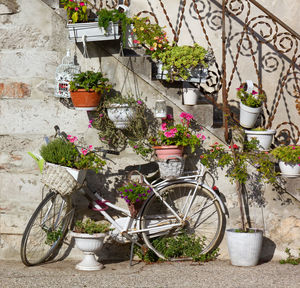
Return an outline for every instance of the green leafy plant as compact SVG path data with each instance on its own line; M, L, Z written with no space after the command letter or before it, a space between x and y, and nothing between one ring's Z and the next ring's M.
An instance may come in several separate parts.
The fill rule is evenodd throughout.
M251 129L251 131L267 131L267 129L262 127L259 127Z
M152 190L150 189L152 188L139 184L141 183L135 182L130 182L123 186L118 189L122 199L124 199L127 203L131 203L142 202L147 199Z
M286 146L281 146L277 147L271 151L271 154L276 158L284 162L294 164L299 164L300 166L300 146L298 145L290 145Z
M82 148L80 153L74 144L78 137L73 137L69 134L68 139L72 142L67 142L62 139L58 138L53 140L47 145L43 145L40 150L40 153L43 159L48 162L51 163L78 169L89 169L93 170L97 173L101 170L106 163L99 157L94 153L89 150L93 147L91 145L86 149Z
M156 55L160 53L165 50L169 46L169 42L167 38L166 33L158 24L152 24L148 17L141 18L136 16L135 15L132 19L128 19L128 23L133 25L133 29L132 33L135 37L134 44L142 45L146 50L146 54L150 55L154 58L156 58Z
M67 10L67 15L69 20L73 22L72 23L82 22L86 22L88 21L87 8L87 1L78 1L80 2L73 0L60 0L60 3L64 5L64 9Z
M291 253L289 248L286 248L285 251L286 255L287 253L287 258L285 259L280 260L279 263L282 264L286 264L299 265L300 263L300 248L299 251L298 257L293 256Z
M193 119L193 115L185 112L180 113L181 120L181 124L173 124L173 119L171 115L168 115L164 121L161 126L161 130L159 130L156 137L151 137L148 142L153 146L174 145L186 147L190 147L192 154L197 146L198 148L206 138L203 134L199 133L195 135L191 129L190 126Z
M112 86L109 83L109 79L104 77L102 73L100 72L87 71L79 74L76 74L73 80L69 82L70 86L70 90L72 91L76 91L79 89L84 89L87 91L94 90L94 91L103 93L105 91L109 92Z
M237 89L237 96L241 101L243 104L249 107L256 108L260 107L265 99L266 98L264 94L259 94L254 90L250 93L249 93L245 90L243 85L242 85L238 88Z
M76 221L75 224L73 231L76 233L84 233L92 235L92 234L99 233L107 233L110 229L110 224L107 222L102 222L98 223L88 218L89 219L83 220L85 221L80 220Z
M226 169L226 177L228 177L231 183L236 183L238 197L240 209L242 226L240 231L250 231L246 228L244 210L242 206L243 201L242 198L242 190L241 192L242 184L246 183L250 176L248 169L249 164L253 165L259 173L260 177L257 178L257 181L264 181L275 185L278 173L275 170L275 166L269 156L268 152L263 152L257 151L257 140L253 138L250 142L244 141L246 142L240 140L245 138L243 134L242 135L238 135L236 140L240 138L238 142L243 144L239 146L232 141L229 149L223 145L216 142L210 146L210 149L204 154L200 156L202 162L207 168L216 166Z
M180 257L185 258L191 258L197 262L207 262L216 259L218 253L218 249L217 249L210 253L202 254L203 249L205 241L205 238L196 237L195 235L191 236L183 232L175 237L160 237L153 239L151 244L166 258ZM141 249L137 248L134 253L139 256L142 260L148 263L154 263L152 262L162 261L153 251L149 249L144 254Z
M209 64L213 62L214 58L211 51L209 51L199 45L195 43L193 46L186 46L188 45L180 46L169 46L161 52L153 54L153 57L163 63L162 70L164 71L168 71L167 76L167 81L174 80L181 80L179 79L187 80L191 75L191 70L197 68L207 68Z
M47 235L45 236L47 237L45 241L45 244L51 246L62 236L62 230L60 229L52 231L50 230L51 231L46 231Z

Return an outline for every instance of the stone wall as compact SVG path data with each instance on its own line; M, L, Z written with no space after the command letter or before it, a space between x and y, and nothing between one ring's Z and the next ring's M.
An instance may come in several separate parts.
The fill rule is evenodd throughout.
M27 151L38 152L45 135L53 135L53 128L56 124L69 133L83 138L86 143L101 146L95 129L88 128L89 114L83 111L76 111L67 107L54 97L54 77L56 68L60 63L68 48L76 55L83 71L85 68L104 71L115 85L115 89L123 93L130 92L144 98L149 108L153 109L156 99L165 99L175 115L184 110L194 113L198 121L205 126L205 133L208 138L206 146L215 141L222 141L217 135L223 134L213 127L213 108L210 104L200 105L189 108L182 104L180 89L163 85L157 81L152 81L150 62L141 57L119 57L119 44L110 42L106 43L88 43L89 58L84 58L81 45L77 45L67 40L66 21L45 3L50 1L29 0L7 1L0 1L0 148L0 259L19 259L19 252L22 233L29 218L42 198L39 172L34 161L27 155ZM299 208L299 201L286 194L279 196L271 188L266 186L262 205L251 204L250 215L254 225L265 230L266 242L265 259L271 258L275 252L275 258L282 257L284 249L288 246L295 250L300 247L299 233L300 229ZM120 181L124 175L125 168L129 165L136 165L145 163L131 149L127 149L118 156L112 156L108 163L111 173L105 176L90 174L89 179L96 190L102 187L106 196L111 202L123 205L114 189L114 181ZM231 227L238 224L238 211L234 188L224 176L222 171L218 171L220 176L215 183L221 190L228 211L227 226ZM110 259L128 257L128 246L122 247L113 243L107 243L102 257ZM219 30L213 34L218 62L221 62ZM87 202L78 196L77 203L80 213L91 215L91 211L86 210ZM221 243L220 258L228 258L225 240ZM82 257L77 249L71 249L67 257L72 258ZM295 192L299 182L289 183L288 192ZM134 9L141 9L145 8L141 3L132 1ZM249 187L249 198L255 196ZM65 248L67 249L70 241L68 237ZM211 186L213 180L207 180ZM190 26L196 30L198 26ZM158 8L156 1L154 7Z

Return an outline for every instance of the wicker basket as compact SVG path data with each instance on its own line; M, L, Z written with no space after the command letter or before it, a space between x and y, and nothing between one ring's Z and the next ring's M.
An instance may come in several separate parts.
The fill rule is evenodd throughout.
M175 155L170 155L172 156L168 156L173 159L171 159L161 160L157 161L159 167L160 173L160 177L164 179L176 178L182 175L184 168L184 162L185 164L184 158L179 157Z
M53 189L60 193L60 194L64 196L70 194L76 189L78 188L80 184L76 181L72 175L67 171L67 167L56 165L49 163L45 163L42 175L42 183L43 183Z

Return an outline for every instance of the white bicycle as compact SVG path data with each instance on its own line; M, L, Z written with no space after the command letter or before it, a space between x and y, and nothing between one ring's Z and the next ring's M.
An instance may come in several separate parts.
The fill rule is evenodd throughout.
M89 200L93 209L99 211L112 225L111 237L120 242L132 242L131 257L132 258L134 244L141 246L145 245L161 258L171 260L181 260L189 258L175 257L169 259L164 252L168 247L156 246L154 239L175 238L183 233L201 239L202 250L201 254L209 253L215 249L223 238L225 223L225 207L219 196L214 190L204 183L204 168L201 164L200 170L188 172L182 176L171 180L158 179L150 183L145 176L139 173L146 185L150 187L152 191L135 218L133 218L128 210L113 204L106 200L98 193L93 193L84 188L85 195ZM69 197L61 196L58 191L50 190L34 212L25 229L21 245L21 258L23 263L28 266L37 265L52 259L65 236L72 221L74 213L74 208ZM112 210L119 212L122 217L114 218L109 214ZM99 149L103 153L115 153L117 152ZM48 242L49 234L56 237L52 241Z

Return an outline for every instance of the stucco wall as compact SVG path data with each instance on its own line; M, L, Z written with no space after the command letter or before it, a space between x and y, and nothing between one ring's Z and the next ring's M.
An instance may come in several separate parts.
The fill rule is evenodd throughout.
M129 91L145 99L149 108L153 108L156 99L164 98L173 109L174 115L178 115L179 111L184 110L194 113L200 123L206 127L207 145L220 139L214 135L219 132L212 127L212 106L207 104L189 108L183 105L178 88L170 88L150 79L149 63L140 57L119 57L118 43L88 43L89 60L82 56L82 46L77 46L67 39L66 22L57 13L40 0L19 0L17 1L0 1L0 128L0 255L0 259L18 259L22 232L30 216L42 198L39 172L34 161L27 155L27 151L38 152L44 136L54 134L53 126L57 124L64 130L73 135L84 138L86 143L100 146L96 130L88 128L89 113L82 111L77 111L68 108L53 97L55 69L65 54L67 47L71 49L72 55L76 54L82 69L90 68L104 71L115 85L115 89L124 92ZM299 233L300 229L299 202L287 195L278 196L270 187L264 187L265 202L263 207L253 206L250 210L251 219L256 227L265 229L265 236L269 238L266 244L268 248L266 254L272 255L276 246L275 257L281 257L286 246L296 250L300 245ZM124 205L117 197L116 191L108 192L107 187L113 188L114 177L122 178L126 166L145 163L128 148L117 157L112 156L112 161L108 161L108 165L114 175L107 178L93 175L89 176L95 188L102 185L109 200ZM223 171L219 171L219 177L215 184L220 187L229 211L228 228L237 225L238 211L234 188L223 175ZM183 25L182 32L183 38L180 43L190 43L192 36L205 47L205 39L199 29L198 21L186 15L188 25ZM164 24L165 18L157 1L136 1L132 1L132 13L146 9L157 9L159 18ZM103 252L105 258L127 257L128 247L121 247L109 242ZM208 29L218 62L221 66L221 54L220 29ZM178 1L166 6L175 24L178 11ZM207 5L219 15L219 2L210 1ZM222 242L220 254L222 258L228 258L225 240ZM72 249L69 257L74 259L82 256L76 249ZM91 213L84 208L87 203L80 199L82 213ZM298 181L290 184L290 192L296 189ZM248 77L246 68L238 73Z

